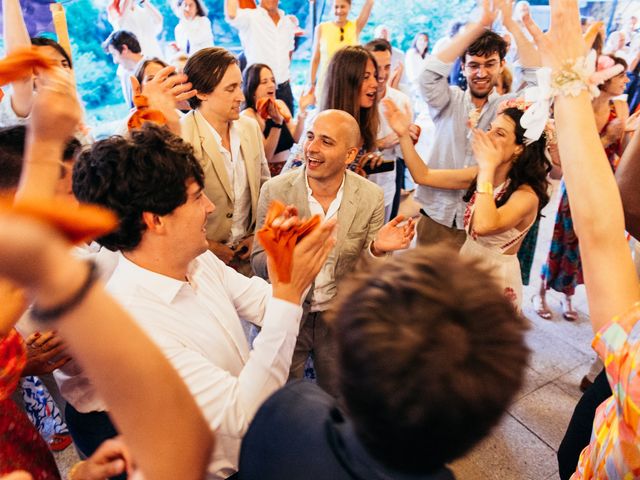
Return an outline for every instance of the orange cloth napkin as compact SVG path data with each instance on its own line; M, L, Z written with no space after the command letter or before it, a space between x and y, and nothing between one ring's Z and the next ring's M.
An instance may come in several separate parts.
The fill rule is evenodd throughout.
M49 57L36 47L28 47L18 49L8 55L0 61L0 85L4 85L19 80L29 77L33 74L33 68L49 69L55 65L55 61Z
M94 205L83 204L79 205L75 202L62 199L21 199L14 204L12 199L5 198L0 201L0 213L10 213L33 218L48 224L57 230L73 243L86 242L101 236L116 228L118 224L118 219L114 213L102 207Z
M279 281L286 283L291 280L291 273L294 248L299 241L314 230L320 223L320 216L316 215L302 223L287 230L283 230L273 226L273 221L285 212L285 205L277 201L273 201L270 205L266 216L264 225L256 234L260 242L269 256L274 260Z
M166 125L166 117L159 111L148 108L149 104L147 97L143 95L135 95L133 99L135 110L131 115L127 123L129 131L141 128L144 123L149 121L161 125Z
M260 116L264 119L270 118L268 112L270 103L275 101L270 97L263 97L256 102L256 110ZM291 116L284 112L282 108L275 102L276 107L281 115L283 116L285 124L291 120Z

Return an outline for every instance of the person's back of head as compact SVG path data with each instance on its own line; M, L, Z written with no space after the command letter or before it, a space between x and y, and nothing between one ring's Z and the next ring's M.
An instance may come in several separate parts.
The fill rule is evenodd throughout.
M521 385L529 351L524 342L525 323L502 292L475 260L459 258L453 251L440 248L418 248L356 273L341 285L337 302L330 316L339 350L339 386L358 437L376 460L397 471L411 473L432 473L467 452L496 425Z
M114 211L119 217L120 225L117 230L99 239L99 243L112 250L132 251L139 245L146 227L142 217L143 212L150 212L159 215L167 215L187 201L187 183L192 180L204 187L204 175L201 167L194 156L192 147L167 130L147 123L142 129L133 131L128 138L114 136L97 142L79 156L73 170L73 192L80 201L102 205Z
M102 44L103 49L108 53L108 47L110 46L121 54L125 45L129 51L135 54L141 54L141 46L135 34L125 30L118 30L111 33L108 37Z

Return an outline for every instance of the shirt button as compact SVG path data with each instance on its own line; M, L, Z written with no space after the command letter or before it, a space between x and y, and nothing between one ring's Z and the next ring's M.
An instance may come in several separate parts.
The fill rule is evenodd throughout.
M232 218L233 216L233 214L231 213L227 213L226 216L228 218Z

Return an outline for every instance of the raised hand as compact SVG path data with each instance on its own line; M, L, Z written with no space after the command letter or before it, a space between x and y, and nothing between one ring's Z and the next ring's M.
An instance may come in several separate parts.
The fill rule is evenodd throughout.
M502 155L499 149L495 145L489 136L489 134L479 129L474 129L472 140L472 149L480 170L494 170L502 161Z
M66 364L71 358L65 354L66 347L59 336L54 332L37 332L26 338L25 343L27 346L27 359L25 367L23 371L23 375L41 375L50 373Z
M495 21L499 13L502 6L503 2L502 0L482 0L479 6L481 7L481 16L479 20L479 23L486 28L490 28Z
M408 134L411 126L412 119L408 107L402 110L390 99L387 98L382 100L383 108L383 112L388 124L396 134L398 137L402 137L407 134Z
M411 217L405 222L404 215L398 215L379 230L372 244L372 251L373 255L382 254L394 251L408 248L415 234L415 222Z
M549 29L545 34L528 15L523 19L524 24L532 36L541 55L542 65L550 68L554 71L560 70L565 62L572 62L585 55L588 49L583 39L577 0L554 0L550 1L551 9L551 21Z
M625 132L635 132L638 128L640 125L640 110L628 117L625 126Z

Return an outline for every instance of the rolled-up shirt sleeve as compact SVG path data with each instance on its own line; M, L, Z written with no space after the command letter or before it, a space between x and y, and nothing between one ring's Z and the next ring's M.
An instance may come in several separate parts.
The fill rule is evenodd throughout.
M449 104L451 97L450 87L448 83L448 77L453 64L443 62L434 56L426 56L423 70L419 77L419 83L421 95L427 104L433 117L438 116Z

